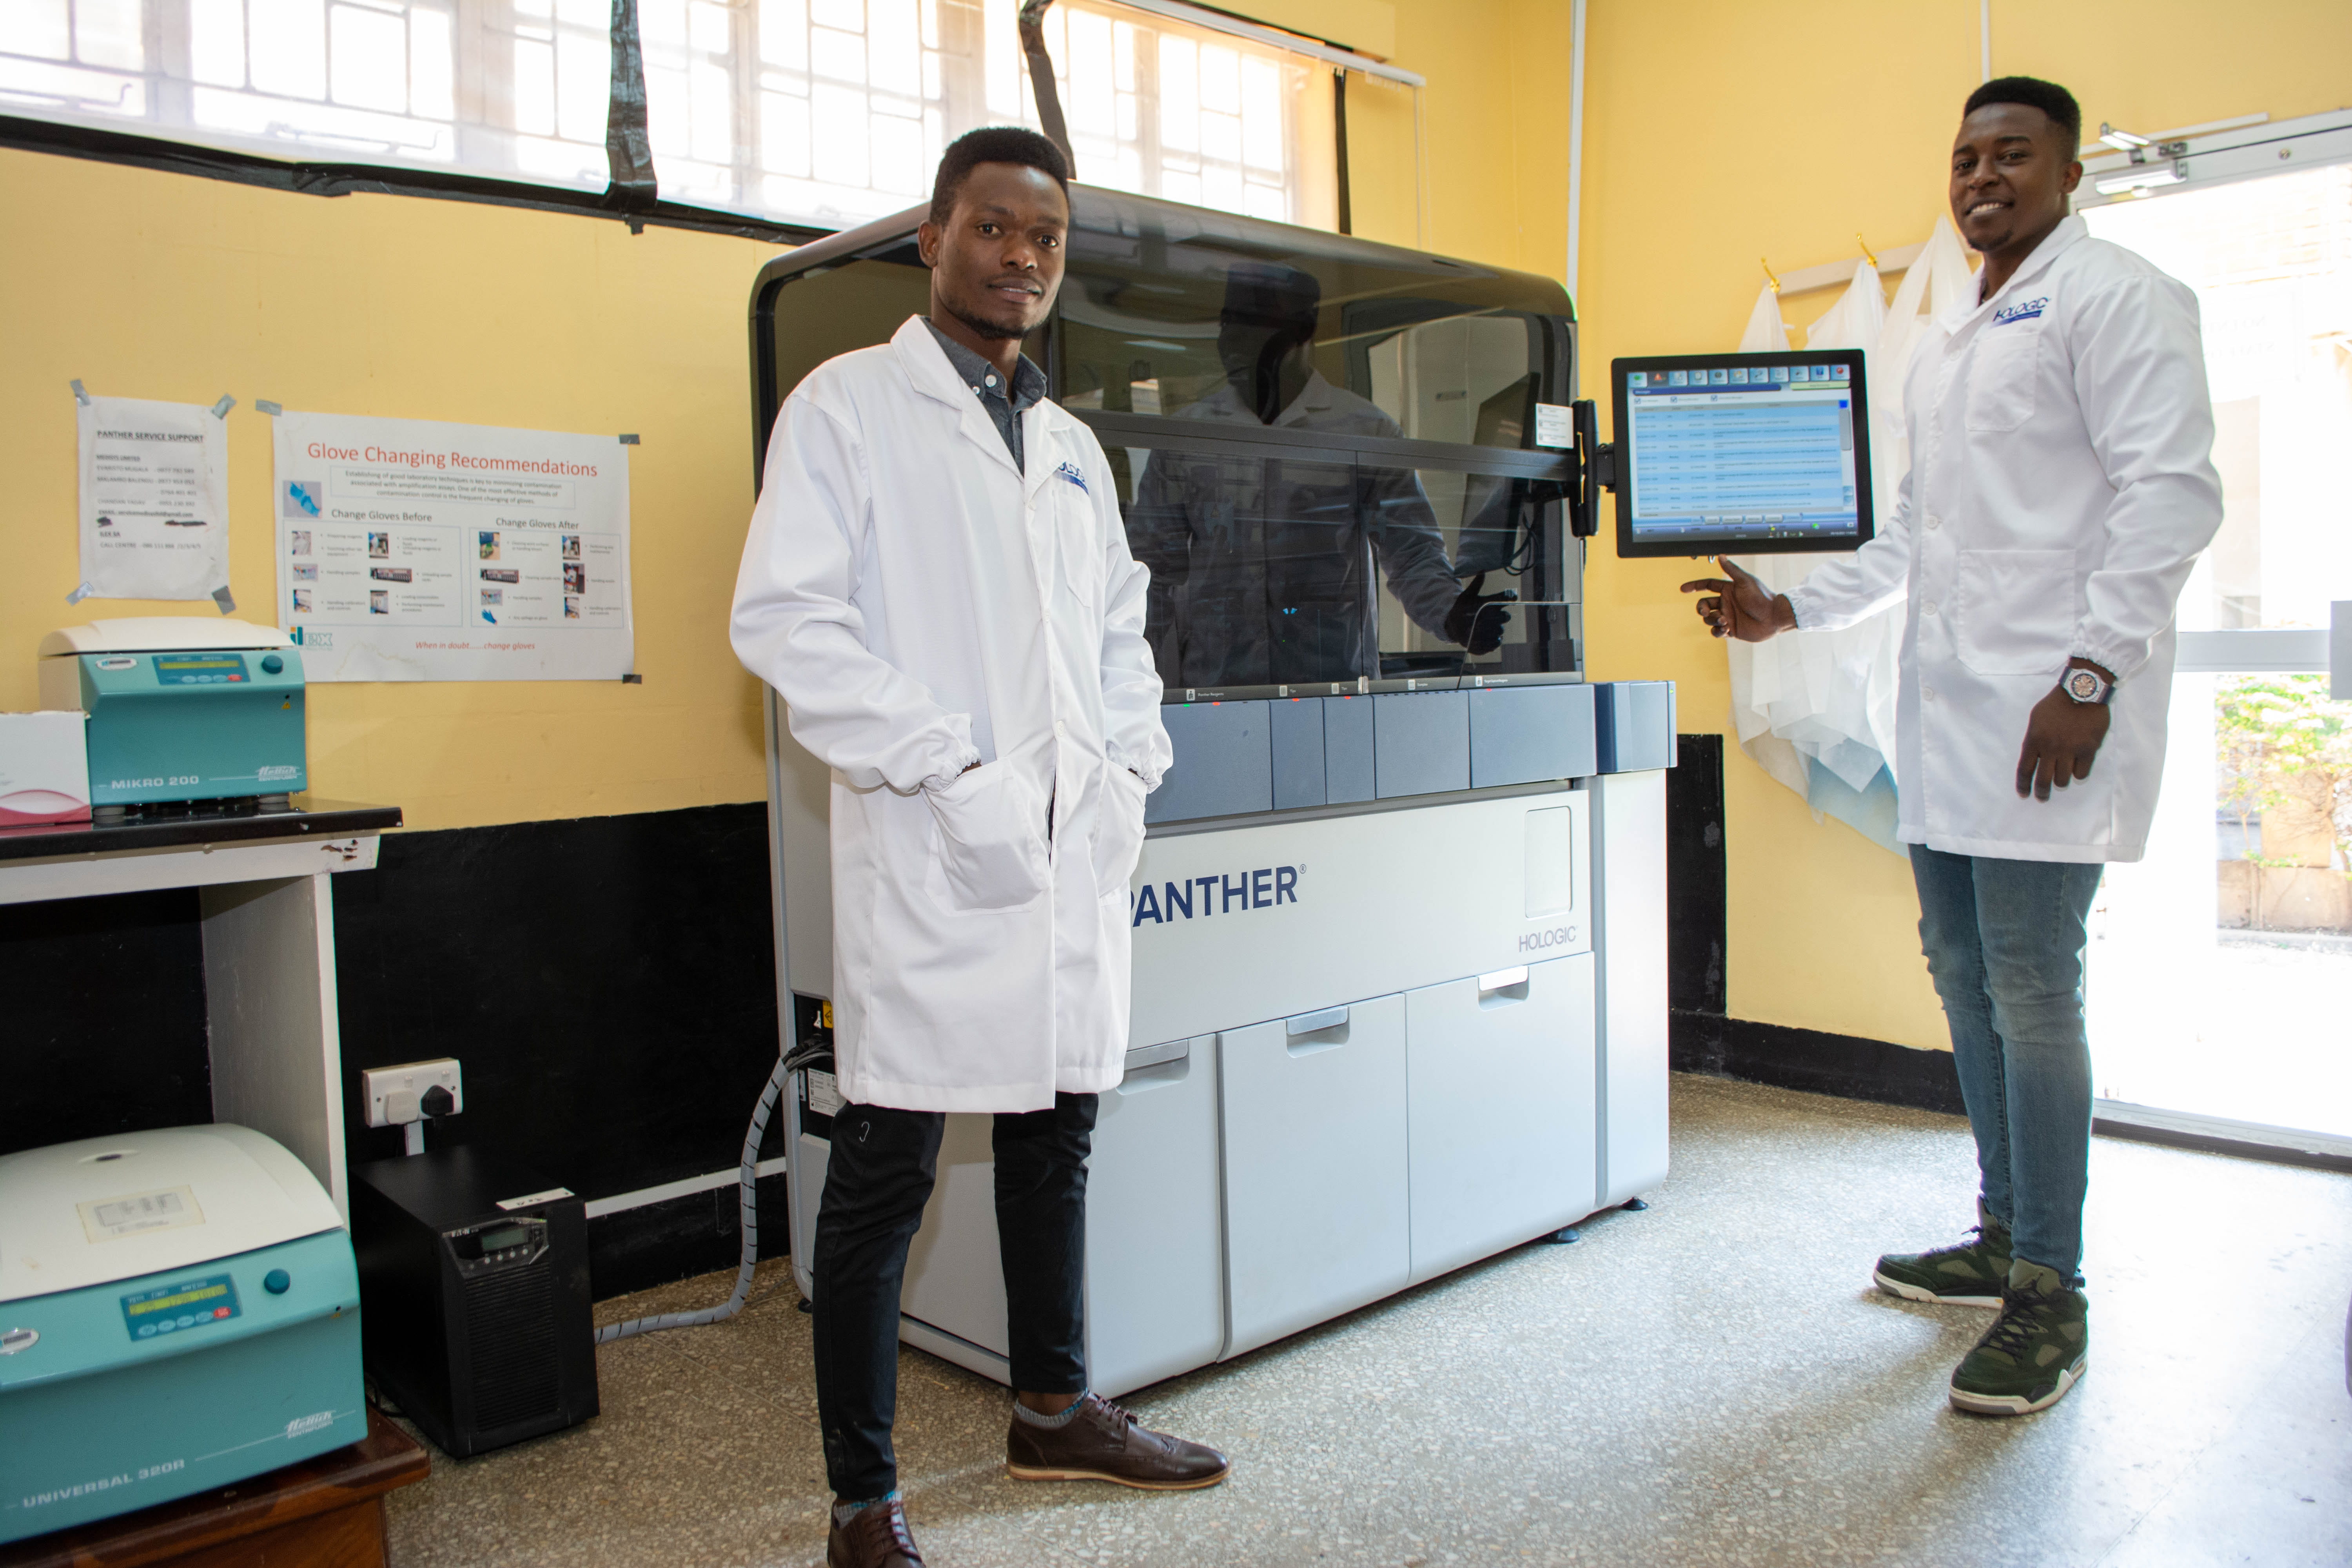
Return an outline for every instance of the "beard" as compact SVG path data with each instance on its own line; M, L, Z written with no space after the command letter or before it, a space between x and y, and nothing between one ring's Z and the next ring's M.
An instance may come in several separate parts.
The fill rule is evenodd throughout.
M1018 341L1025 337L1027 330L1016 321L992 320L951 300L941 300L942 304L950 316L973 331L984 341L994 342Z

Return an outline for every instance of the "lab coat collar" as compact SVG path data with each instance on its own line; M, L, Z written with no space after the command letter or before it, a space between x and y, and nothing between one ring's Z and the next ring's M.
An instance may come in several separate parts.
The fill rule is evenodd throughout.
M1284 427L1300 423L1312 415L1328 412L1334 404L1334 390L1318 370L1310 368L1309 375L1298 395L1276 417L1275 427Z
M960 433L987 451L994 459L1020 473L996 426L949 359L921 316L912 314L892 338L892 346L916 391L954 407L958 414ZM1043 434L1043 424L1032 422L1023 426L1024 453L1034 458L1038 455L1029 443L1033 431ZM1034 491L1034 475L1023 476L1031 481L1025 488ZM1034 405L1030 414L1048 405Z
M1335 389L1317 370L1310 367L1309 375L1297 395L1279 412L1272 426L1277 428L1297 426L1314 416L1330 412L1336 400ZM1229 380L1219 384L1208 395L1183 411L1181 416L1222 422L1257 425L1257 415L1242 402L1241 395Z
M1990 298L1968 309L1960 319L1964 321L1989 310L2023 287L2029 286L2049 270L2056 258L2088 236L2087 223L2080 214L2068 216L2030 253L2012 276Z

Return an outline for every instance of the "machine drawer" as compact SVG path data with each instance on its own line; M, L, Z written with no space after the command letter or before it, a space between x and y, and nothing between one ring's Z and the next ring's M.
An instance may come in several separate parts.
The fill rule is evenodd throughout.
M1597 1180L1594 960L1584 954L1405 993L1406 1049L1410 1094L1411 1280L1417 1283L1569 1224L1593 1210Z
M1266 1343L1403 1288L1409 1269L1404 997L1391 995L1221 1035L1229 1357Z
M1100 1096L1087 1186L1086 1317L1090 1384L1109 1398L1213 1361L1224 1343L1224 1291L1217 1152L1217 1040L1212 1035L1133 1051L1121 1086Z
M909 1251L901 1300L902 1314L1002 1359L1008 1354L1007 1317L994 1201L992 1116L985 1113L951 1113L947 1115L937 1161L935 1184Z

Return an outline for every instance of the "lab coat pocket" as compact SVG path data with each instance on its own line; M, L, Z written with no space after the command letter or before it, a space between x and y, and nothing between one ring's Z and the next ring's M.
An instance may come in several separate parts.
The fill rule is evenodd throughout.
M1148 793L1141 780L1128 769L1112 763L1104 766L1105 782L1098 805L1092 850L1092 863L1098 892L1106 898L1115 891L1124 892L1139 859L1145 834L1145 801Z
M1958 554L1954 601L1956 645L1960 663L1976 674L1992 676L2048 674L2053 676L2065 663L2076 617L2074 553L2066 550L1963 551Z
M1043 892L1047 876L1043 808L1020 773L1000 763L969 771L943 787L924 792L932 815L934 850L930 880L934 895L953 910L982 911L1026 906Z
M2031 418L2036 407L2041 324L2039 320L2005 325L1996 324L1983 328L1969 374L1966 412L1967 427L1972 431L2004 432L2017 429Z

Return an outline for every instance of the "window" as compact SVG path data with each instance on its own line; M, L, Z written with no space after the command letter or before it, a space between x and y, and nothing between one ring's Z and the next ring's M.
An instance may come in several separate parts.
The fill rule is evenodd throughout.
M0 112L124 130L275 156L450 170L597 191L607 184L606 119L613 89L611 0L0 0ZM986 123L1039 123L1016 24L1017 0L638 0L649 134L662 198L838 228L902 210L922 199L945 143ZM1296 224L1335 228L1339 206L1335 65L1354 58L1301 42L1298 50L1109 0L1063 0L1045 15L1045 36L1081 174L1087 183Z
M610 83L609 12L602 0L0 0L0 110L295 157L448 168L596 190L606 184L605 120Z
M2092 233L2140 254L2198 291L2216 428L2215 461L2224 481L2224 523L2181 605L2181 626L2190 630L2326 626L2330 601L2352 597L2352 555L2343 546L2347 516L2341 478L2343 443L2352 429L2352 163L2337 163L2092 207L2084 216Z
M900 211L924 199L940 150L961 132L992 122L1039 125L1011 0L642 0L651 136L664 197L843 226ZM1330 66L1283 48L1102 0L1062 0L1045 17L1045 33L1081 178L1087 183L1286 222L1333 228L1337 213L1336 107Z
M2139 253L2197 291L2224 502L2222 526L2183 591L2165 773L2145 859L2108 867L2095 912L2086 998L2102 1117L2342 1153L2352 1147L2352 1058L2343 1050L2342 1005L2352 973L2352 704L2327 700L2325 670L2332 601L2352 600L2352 555L2344 546L2349 510L2336 475L2352 426L2352 114L2159 135L2157 161L2095 160L2084 185L2119 199L2084 204L2090 232Z

